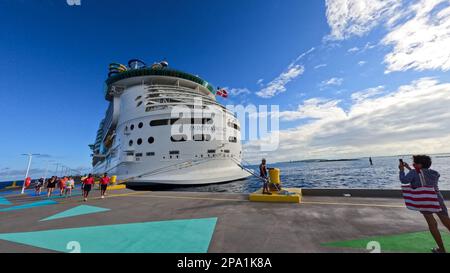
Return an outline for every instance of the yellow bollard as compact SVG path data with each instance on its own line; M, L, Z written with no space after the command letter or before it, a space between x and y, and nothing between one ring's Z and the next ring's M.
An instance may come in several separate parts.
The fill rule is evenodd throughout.
M13 181L11 186L8 186L4 188L7 189L12 189L20 187L18 185L17 187L16 181Z
M276 168L270 168L269 171L270 182L279 185L281 185L280 174L280 169Z
M126 189L126 185L124 184L120 184L121 181L117 181L117 176L111 176L111 180L110 180L111 182L109 186L108 185L108 190L119 190Z
M302 198L302 190L299 188L291 188L281 189L280 169L276 168L269 168L269 175L271 184L270 185L271 195L263 194L263 189L259 189L259 190L249 195L249 200L253 202L271 202L294 203L300 203Z

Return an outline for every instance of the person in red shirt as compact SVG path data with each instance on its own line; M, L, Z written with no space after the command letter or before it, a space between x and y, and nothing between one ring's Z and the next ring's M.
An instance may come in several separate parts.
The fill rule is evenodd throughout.
M64 192L65 186L67 179L67 177L62 177L59 182L60 196L62 196Z
M92 189L92 185L94 184L94 178L92 174L89 174L87 178L84 180L83 193L84 201L87 201L88 196L91 189Z
M110 181L110 179L107 175L107 173L105 173L104 172L103 177L100 178L100 184L101 194L101 198L104 199L106 193L107 187Z

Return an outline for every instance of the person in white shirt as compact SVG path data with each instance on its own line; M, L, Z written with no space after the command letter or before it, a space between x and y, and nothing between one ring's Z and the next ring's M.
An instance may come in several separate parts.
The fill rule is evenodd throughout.
M72 193L72 189L74 188L75 183L73 177L69 177L67 181L66 180L65 189L65 197L70 197Z

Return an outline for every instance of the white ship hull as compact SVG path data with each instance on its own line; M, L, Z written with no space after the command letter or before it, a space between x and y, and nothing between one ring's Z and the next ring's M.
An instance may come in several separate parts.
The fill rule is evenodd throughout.
M196 185L220 183L244 179L250 174L242 169L240 164L242 156L241 137L238 120L222 106L216 102L214 94L202 84L181 78L156 75L137 76L133 75L108 84L108 91L110 106L97 135L96 145L92 145L94 156L93 172L98 175L106 172L110 175L116 175L119 181L132 185L158 184L171 185ZM193 115L187 118L174 118L174 109L180 106L192 111ZM178 121L192 130L179 133L174 128ZM217 132L223 132L225 136L217 137ZM202 103L200 107L196 104L199 99ZM197 108L206 109L198 113ZM148 70L150 74L155 71ZM210 110L214 109L214 115Z
M105 171L118 175L117 179L120 181L126 181L126 184L139 186L148 184L149 185L175 185L179 186L186 185L203 185L229 182L243 179L249 176L247 172L238 166L235 162L230 159L215 159L210 161L200 162L188 162L179 164L184 166L170 168L169 170L154 174L152 174L153 170L150 166L146 169L143 165L137 169L143 173L150 173L150 174L137 177L130 175L123 174L119 171L120 167L107 170L102 166L98 166L97 173L101 173Z

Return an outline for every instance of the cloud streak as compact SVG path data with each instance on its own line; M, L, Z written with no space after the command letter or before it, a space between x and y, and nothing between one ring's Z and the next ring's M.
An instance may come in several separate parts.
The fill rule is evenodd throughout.
M260 90L255 94L262 98L271 98L277 95L286 91L286 85L292 81L297 78L305 72L305 67L298 63L305 57L313 52L315 49L314 47L301 54L292 62L289 65L282 73L266 85Z
M343 78L334 77L327 80L322 81L320 84L320 88L323 89L328 88L326 87L336 86L340 86L342 85L344 80Z

